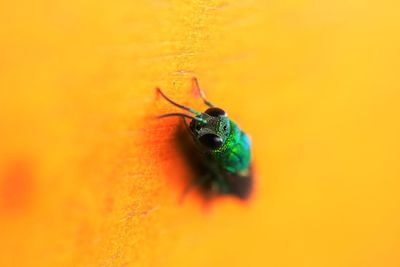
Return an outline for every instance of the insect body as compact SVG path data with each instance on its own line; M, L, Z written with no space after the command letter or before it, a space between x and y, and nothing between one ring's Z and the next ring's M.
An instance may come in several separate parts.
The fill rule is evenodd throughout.
M252 185L251 160L251 145L248 136L240 129L236 123L231 120L223 109L216 107L210 102L206 98L204 93L199 86L196 78L192 78L193 86L199 93L199 94L208 108L205 112L199 112L193 109L186 107L175 102L169 98L158 87L157 90L168 102L195 115L193 116L183 113L170 113L159 116L161 118L177 116L183 118L186 125L193 138L196 147L196 151L200 154L203 165L207 171L204 175L194 182L202 186L207 185L213 191L220 194L230 194L238 196L240 198L247 198L250 193ZM188 126L185 118L192 119Z

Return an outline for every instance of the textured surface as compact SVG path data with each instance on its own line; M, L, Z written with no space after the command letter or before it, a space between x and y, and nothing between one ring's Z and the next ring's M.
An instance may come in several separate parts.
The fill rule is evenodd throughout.
M179 1L175 0L133 1L58 1L41 0L21 2L5 2L0 5L0 217L0 266L319 266L400 266L400 194L399 135L400 98L399 63L400 31L399 2L389 0L371 1ZM170 97L201 110L201 102L190 92L190 76L197 75L211 100L227 110L229 114L252 138L257 176L257 187L253 198L247 204L222 198L206 208L193 191L181 205L177 201L190 173L181 156L175 149L172 136L178 120L153 121L153 116L170 111L172 107L154 95L154 87L159 85Z

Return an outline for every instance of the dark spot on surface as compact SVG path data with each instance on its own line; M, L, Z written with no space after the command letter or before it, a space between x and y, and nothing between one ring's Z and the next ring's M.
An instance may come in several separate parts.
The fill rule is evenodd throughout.
M104 212L107 214L112 212L114 205L114 198L112 197L108 197L105 199L104 208Z
M25 211L31 203L33 195L34 177L31 162L23 160L16 160L8 163L4 168L1 174L0 183L0 210L4 213L16 213Z

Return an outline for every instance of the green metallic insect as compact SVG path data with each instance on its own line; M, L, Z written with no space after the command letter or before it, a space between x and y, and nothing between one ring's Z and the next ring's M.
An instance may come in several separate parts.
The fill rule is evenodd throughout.
M205 94L199 86L197 79L193 77L192 82L193 89L197 90L204 103L209 108L204 112L199 112L193 109L179 104L172 100L163 93L160 88L156 88L157 92L170 103L179 108L188 111L196 116L192 116L185 113L169 113L159 116L159 118L172 117L182 117L186 125L193 138L196 151L188 156L192 157L199 156L202 165L205 172L194 183L212 191L218 194L230 194L245 199L250 195L252 187L251 146L249 137L240 129L236 123L231 120L223 109L216 107L206 99ZM191 119L190 124L187 124L186 118Z

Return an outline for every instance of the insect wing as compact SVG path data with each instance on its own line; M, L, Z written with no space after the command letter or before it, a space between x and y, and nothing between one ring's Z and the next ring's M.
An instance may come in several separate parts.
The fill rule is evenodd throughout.
M224 176L227 185L230 191L226 194L228 194L232 195L244 200L249 198L252 192L253 188L254 181L253 174L253 168L251 165L249 168L244 171L234 173L226 172Z

